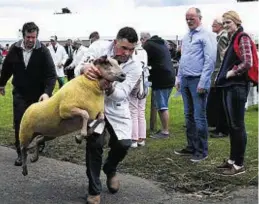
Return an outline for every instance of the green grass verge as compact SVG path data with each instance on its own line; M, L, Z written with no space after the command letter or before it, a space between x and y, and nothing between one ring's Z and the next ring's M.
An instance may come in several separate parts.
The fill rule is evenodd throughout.
M192 164L188 158L179 157L173 154L173 150L184 147L186 142L185 133L183 126L184 122L183 107L181 97L171 97L170 102L170 130L172 135L169 139L161 140L153 140L148 138L146 147L130 150L127 158L123 161L119 167L119 172L128 173L159 182L163 188L169 191L198 192L211 196L216 195L223 195L233 190L237 187L251 185L258 185L258 108L255 106L250 107L246 113L246 127L248 135L248 140L246 153L245 157L246 173L242 175L233 178L223 177L219 175L215 168L217 164L221 163L224 158L228 158L229 152L229 138L217 139L209 139L209 158L199 164ZM49 142L44 155L62 160L69 161L81 164L84 164L84 145L79 146L75 144L74 139L71 135L58 138ZM12 126L12 104L11 85L8 84L5 97L0 97L0 144L5 145L12 145L14 141ZM148 101L146 114L147 122L149 128L149 116L150 98ZM105 154L108 152L106 148Z

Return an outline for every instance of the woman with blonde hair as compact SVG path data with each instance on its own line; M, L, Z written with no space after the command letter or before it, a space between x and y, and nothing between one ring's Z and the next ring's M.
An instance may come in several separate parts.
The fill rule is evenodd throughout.
M230 155L229 159L224 161L224 162L216 168L224 170L221 173L226 176L234 176L240 174L245 173L244 160L245 148L246 150L247 137L244 120L245 114L245 104L247 100L249 83L248 76L248 71L253 65L252 41L248 34L243 31L242 22L238 14L234 11L229 11L223 14L223 25L227 32L230 41L227 49L219 72L215 82L218 87L222 87L223 93L223 104L228 123L230 136Z

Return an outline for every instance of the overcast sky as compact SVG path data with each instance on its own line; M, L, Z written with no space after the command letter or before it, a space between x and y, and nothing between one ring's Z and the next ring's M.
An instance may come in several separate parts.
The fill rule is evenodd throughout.
M229 3L236 2L236 0L0 0L0 8L7 7L11 7L31 9L49 10L58 11L63 7L67 7L71 9L72 12L79 12L83 10L83 8L108 8L113 7L113 8L136 7L142 6L153 7L174 6L185 5L211 3Z

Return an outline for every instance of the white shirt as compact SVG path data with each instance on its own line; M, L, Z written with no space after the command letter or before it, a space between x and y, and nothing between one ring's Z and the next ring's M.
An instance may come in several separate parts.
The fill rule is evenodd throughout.
M70 66L75 67L78 65L85 55L87 55L87 50L89 49L84 46L82 45L78 48L79 49L74 51L73 60L71 64L70 65Z
M126 75L126 79L122 83L116 82L113 83L115 89L113 93L105 97L105 106L104 110L105 116L109 122L112 126L117 136L118 140L127 139L131 139L132 131L132 126L131 113L130 115L128 96L129 96L135 85L141 76L142 70L140 63L134 59L130 58L127 62L120 64L123 71ZM88 57L95 59L105 55L109 56L113 56L113 42L98 40L91 44L83 60L84 60ZM83 66L79 64L75 70L76 76L80 74L81 67Z
M29 50L25 48L24 41L23 41L21 45L21 46L23 50L23 55L25 66L27 67L31 56L32 52L35 47L35 44L33 48L29 49Z
M55 46L56 50L56 52L51 44L50 46L49 44L48 48L49 50L55 65L56 72L58 77L63 77L65 76L64 71L64 67L63 67L68 58L68 54L66 52L64 47L58 43L57 42ZM64 65L60 68L56 66L60 64Z

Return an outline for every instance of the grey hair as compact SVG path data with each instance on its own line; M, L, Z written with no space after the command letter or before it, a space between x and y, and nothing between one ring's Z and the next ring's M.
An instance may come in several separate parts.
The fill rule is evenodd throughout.
M199 8L195 8L197 15L201 18L202 18L201 11Z
M223 25L223 18L221 17L217 17L213 20L216 21L217 24L222 25Z
M149 32L141 32L140 35L140 40L142 38L143 39L147 39L151 38L151 36Z

